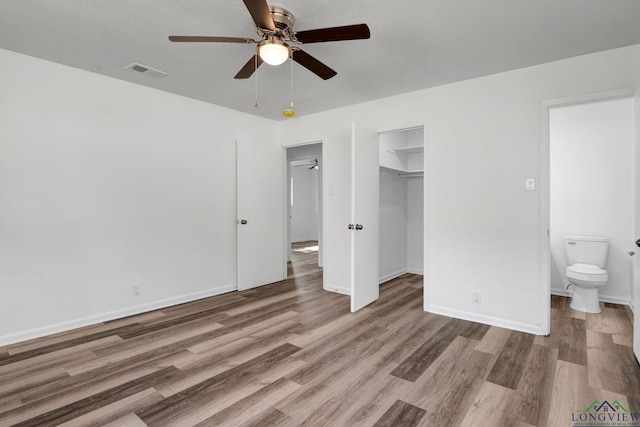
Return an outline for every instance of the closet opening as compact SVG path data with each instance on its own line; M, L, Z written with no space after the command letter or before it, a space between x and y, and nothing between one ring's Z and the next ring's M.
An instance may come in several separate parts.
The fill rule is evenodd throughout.
M424 275L424 127L418 127L379 133L380 194L379 225L379 283L384 283L409 273L419 275Z

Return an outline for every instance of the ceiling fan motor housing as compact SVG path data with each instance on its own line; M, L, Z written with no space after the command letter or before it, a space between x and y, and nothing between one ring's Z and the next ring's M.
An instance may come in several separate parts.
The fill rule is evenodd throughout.
M270 11L276 27L275 34L284 40L291 40L291 36L293 35L293 30L295 19L292 13L283 8L275 6L270 6ZM263 38L271 34L271 31L257 27L257 33Z

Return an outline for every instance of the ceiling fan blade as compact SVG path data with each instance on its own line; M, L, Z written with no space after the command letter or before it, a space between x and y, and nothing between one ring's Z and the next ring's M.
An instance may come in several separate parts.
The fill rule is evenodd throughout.
M212 42L235 43L244 43L248 44L252 43L256 43L258 42L250 38L234 37L205 36L179 36L173 35L168 37L170 41L175 42Z
M320 77L325 80L329 79L335 76L337 72L333 70L315 58L305 52L301 50L294 50L292 54L292 59Z
M296 32L295 36L298 41L302 43L311 43L362 39L366 39L370 38L370 31L367 24L355 24L345 26L325 28Z
M263 62L259 55L255 54L241 69L234 77L236 79L246 79L250 77ZM256 62L257 59L257 64Z
M271 12L266 0L243 0L257 27L271 30L275 30L276 28L275 24L272 17Z

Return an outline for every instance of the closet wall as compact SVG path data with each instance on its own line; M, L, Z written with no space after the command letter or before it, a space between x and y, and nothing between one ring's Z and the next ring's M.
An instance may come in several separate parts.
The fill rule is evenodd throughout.
M423 274L424 219L423 162L424 143L423 128L417 128L408 130L380 133L380 213L379 277L380 283L390 280L405 273Z
M423 266L424 262L424 179L421 177L413 177L405 178L407 187L407 271L416 274L424 274L424 268Z
M405 273L408 266L408 251L407 226L408 222L407 207L407 180L394 173L380 169L380 207L379 212L380 218L379 271L380 283L384 282Z

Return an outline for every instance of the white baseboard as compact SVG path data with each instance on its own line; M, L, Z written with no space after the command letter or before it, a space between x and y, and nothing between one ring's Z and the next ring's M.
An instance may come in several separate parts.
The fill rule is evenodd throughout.
M190 294L180 296L152 302L103 313L69 321L61 322L56 324L20 332L8 335L0 336L0 346L3 346L70 330L88 326L99 323L121 318L184 303L193 301L237 290L237 285L228 285Z
M403 269L380 277L379 280L379 284L381 284L394 279L408 273L413 274L419 275L423 275L423 270L415 269Z
M460 319L504 328L539 335L545 335L547 332L543 332L540 325L521 323L485 315L457 310L446 307L430 305L427 305L424 310L432 313Z
M602 302L618 304L625 305L631 305L631 299L614 296L599 294L599 300ZM572 297L574 292L570 289L559 289L551 288L551 294L561 296Z
M408 272L407 269L403 269L392 273L384 275L380 277L379 278L379 284L389 281L398 277Z
M552 295L563 296L572 297L573 293L572 291L561 289L556 289L552 288L550 292Z
M350 295L350 288L341 287L329 284L328 284L322 288L327 291L343 294L346 295Z

